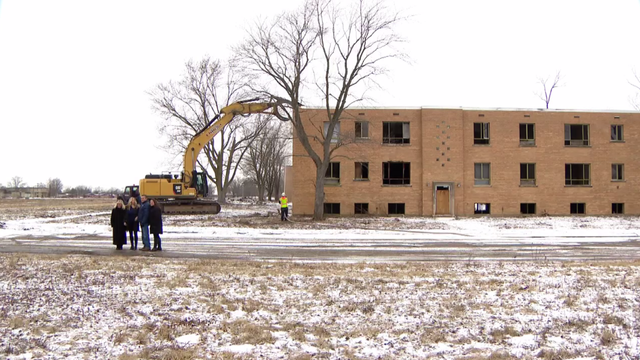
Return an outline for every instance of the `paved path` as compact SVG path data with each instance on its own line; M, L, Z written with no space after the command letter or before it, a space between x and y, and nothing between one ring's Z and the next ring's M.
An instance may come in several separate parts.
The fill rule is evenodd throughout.
M152 252L130 251L126 245L124 251L115 251L110 238L101 236L51 237L37 238L28 235L0 240L0 253L79 254L109 256L113 255L130 256L145 256L175 258L205 258L239 260L339 261L349 262L356 261L469 261L492 260L636 260L640 259L640 238L620 237L620 241L597 242L582 238L573 242L569 239L565 239L559 244L549 245L540 243L539 238L534 239L520 238L496 243L494 239L475 239L471 241L459 240L413 240L409 241L393 239L357 240L343 240L337 239L325 240L291 239L283 240L270 237L222 238L164 238L163 252Z

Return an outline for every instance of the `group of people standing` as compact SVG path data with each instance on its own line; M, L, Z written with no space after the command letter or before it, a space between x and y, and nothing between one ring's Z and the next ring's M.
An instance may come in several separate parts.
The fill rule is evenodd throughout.
M122 250L127 241L127 231L129 234L130 245L130 250L138 250L138 231L142 231L142 239L143 247L140 251L162 251L160 234L163 234L162 211L157 203L156 199L149 199L143 194L138 201L133 195L125 206L124 201L120 196L111 214L110 225L113 229L113 242L117 250ZM153 234L154 244L152 249L150 245L150 233Z

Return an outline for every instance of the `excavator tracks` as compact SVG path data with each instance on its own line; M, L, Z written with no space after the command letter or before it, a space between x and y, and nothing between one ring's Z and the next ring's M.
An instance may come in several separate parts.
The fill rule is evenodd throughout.
M162 208L163 213L168 214L218 214L222 208L217 202L200 200L164 200L159 202Z

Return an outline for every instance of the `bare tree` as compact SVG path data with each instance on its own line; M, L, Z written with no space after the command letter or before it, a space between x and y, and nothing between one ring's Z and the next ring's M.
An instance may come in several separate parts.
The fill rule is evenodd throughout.
M182 79L176 82L171 81L167 84L160 84L151 94L154 108L165 117L160 130L168 139L167 149L181 159L189 142L196 133L205 127L214 116L224 107L246 95L248 88L248 77L237 70L238 66L232 62L224 65L217 61L206 58L198 62L189 61L186 65L186 72ZM216 187L219 202L225 204L227 188L236 176L239 165L250 144L260 131L259 125L249 132L246 120L235 120L223 128L217 136L205 146L197 161L200 168L207 171L208 177Z
M60 179L58 178L49 178L47 182L48 194L49 197L56 197L60 194L61 194L63 189L63 185Z
M634 79L630 81L628 83L636 89L636 93L634 95L630 96L629 100L631 104L636 110L640 111L640 78L638 74L634 71L633 76L634 74Z
M538 81L542 86L543 92L537 94L539 98L545 102L546 109L549 109L549 105L552 96L553 90L560 86L561 74L559 70L554 77L552 82L549 81L551 77L543 78L539 76Z
M379 1L370 4L363 0L352 2L353 6L345 9L339 6L345 3L334 0L307 0L300 9L279 16L270 23L259 23L249 34L248 40L235 51L248 63L247 67L268 78L278 89L268 91L274 96L280 94L292 103L287 116L292 123L298 139L316 166L314 212L314 220L323 219L324 187L324 177L335 150L350 143L349 139L338 136L339 121L345 109L354 103L362 100L368 85L375 85L374 78L385 72L382 64L386 59L404 57L394 46L402 40L393 31L395 25L401 20L398 14L388 10ZM320 125L306 128L301 116L302 92L310 88L319 91L326 116Z
M290 145L290 132L288 127L288 123L278 122L271 122L261 133L256 139L250 147L244 162L243 168L243 172L256 184L258 193L258 200L263 203L265 193L269 194L269 200L274 192L280 190L278 186L282 178L284 160Z
M26 187L27 185L23 180L23 178L19 176L14 176L8 183L8 187L11 188L19 188Z

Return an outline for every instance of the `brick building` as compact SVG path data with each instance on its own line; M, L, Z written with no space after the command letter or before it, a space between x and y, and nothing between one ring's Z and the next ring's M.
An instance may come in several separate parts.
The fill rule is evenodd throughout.
M524 214L571 215L640 214L640 112L561 111L547 110L459 109L414 108L384 109L355 108L345 112L335 133L344 145L335 151L325 177L325 213L345 215L364 214L384 215L397 214L428 216L443 216L485 214L510 216ZM294 140L293 161L287 191L298 215L313 214L315 167L299 141ZM307 132L319 129L315 136L322 138L321 130L326 116L321 109L306 109L303 114Z

